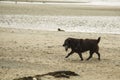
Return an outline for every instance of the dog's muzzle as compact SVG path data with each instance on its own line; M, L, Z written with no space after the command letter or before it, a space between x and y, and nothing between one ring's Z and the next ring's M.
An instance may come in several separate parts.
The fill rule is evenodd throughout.
M66 45L64 46L66 51L68 51L68 46Z

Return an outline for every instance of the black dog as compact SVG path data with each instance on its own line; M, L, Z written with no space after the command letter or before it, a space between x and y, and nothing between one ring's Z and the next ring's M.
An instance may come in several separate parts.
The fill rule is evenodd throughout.
M86 51L91 51L89 52L90 54L90 55L87 59L88 61L91 57L92 58L93 53L95 52L98 56L98 60L100 60L100 56L98 43L100 42L100 37L97 39L82 39L68 38L66 39L63 45L64 46L66 51L70 48L71 48L71 52L64 58L67 58L72 54L75 52L78 53L78 54L81 59L82 60L83 60L82 53Z

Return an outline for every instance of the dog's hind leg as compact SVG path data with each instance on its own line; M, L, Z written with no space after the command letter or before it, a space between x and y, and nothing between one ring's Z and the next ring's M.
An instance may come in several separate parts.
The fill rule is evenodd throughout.
M98 60L100 60L100 53L98 52L95 53L98 55Z
M75 52L73 51L72 51L69 53L68 54L65 58L67 58Z
M91 57L92 58L94 52L92 51L90 51L90 55L87 59L88 61Z
M81 59L82 62L83 60L82 53L78 53L78 54Z

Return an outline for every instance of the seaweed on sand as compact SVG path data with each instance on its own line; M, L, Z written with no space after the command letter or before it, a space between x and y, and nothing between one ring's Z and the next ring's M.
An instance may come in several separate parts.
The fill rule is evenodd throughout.
M34 77L30 76L16 79L13 80L41 80L41 77L43 77L47 75L52 76L56 78L70 78L70 76L78 76L80 75L72 71L53 71L55 72L51 72L44 74L38 75L32 76Z

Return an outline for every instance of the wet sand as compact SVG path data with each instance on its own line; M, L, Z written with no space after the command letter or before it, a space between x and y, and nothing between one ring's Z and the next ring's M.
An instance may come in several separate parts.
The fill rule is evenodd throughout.
M53 16L51 15L57 16L61 15L66 16L84 16L82 15L87 16L120 16L120 6L108 6L92 5L87 5L71 4L14 4L0 3L0 14L3 15L7 14L8 15L16 15L16 14L20 15L18 14L23 15L49 15Z

